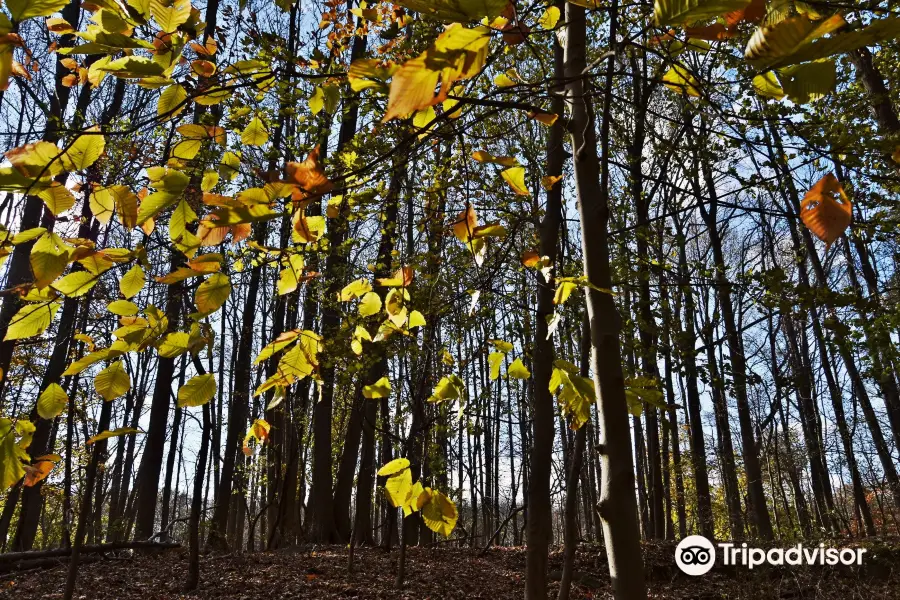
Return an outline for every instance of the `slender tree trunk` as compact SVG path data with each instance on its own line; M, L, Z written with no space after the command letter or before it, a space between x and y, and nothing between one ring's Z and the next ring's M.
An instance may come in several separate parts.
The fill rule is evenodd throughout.
M532 406L532 442L530 450L529 471L530 475L526 498L527 509L526 526L526 578L525 597L529 600L545 599L547 595L547 562L552 522L550 487L554 433L554 399L549 387L555 354L552 337L548 340L548 320L554 313L554 293L552 273L546 280L543 275L539 275L537 295L537 317L535 326L533 372L534 382ZM556 265L559 230L562 217L562 184L558 183L548 191L545 214L539 228L541 256L546 256L548 264ZM550 129L547 145L547 175L562 176L564 160L564 131L562 123L559 119ZM562 115L564 104L558 82L564 75L564 48L554 39L554 84L553 111ZM563 2L556 2L560 9Z
M634 476L619 336L621 319L612 296L606 291L612 288L608 233L609 207L609 139L614 61L608 60L601 128L602 174L592 112L586 100L588 95L582 73L586 68L586 20L584 8L568 2L566 6L567 37L565 53L568 88L567 100L571 113L571 134L580 220L585 275L594 288L587 288L587 312L590 323L592 347L591 366L598 399L598 426L601 432L600 452L602 456L601 495L597 509L601 516L614 596L619 600L638 600L647 596L641 551L634 492ZM613 0L610 10L609 44L615 44L618 4Z

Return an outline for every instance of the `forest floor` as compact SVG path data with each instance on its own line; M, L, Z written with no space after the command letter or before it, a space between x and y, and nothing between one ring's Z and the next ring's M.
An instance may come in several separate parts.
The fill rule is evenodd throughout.
M495 548L482 555L479 551L444 547L408 549L406 586L398 591L393 586L399 551L385 552L378 549L356 549L353 573L348 573L347 547L329 546L237 555L212 555L202 558L200 588L190 595L180 592L187 571L187 555L183 549L166 550L155 554L112 558L82 565L75 598L91 600L166 600L180 598L224 598L243 600L295 598L448 600L463 599L521 599L524 595L525 554L522 548ZM705 576L690 577L681 573L674 563L674 543L645 544L645 560L652 599L781 599L900 600L900 542L868 544L863 567L759 567L751 571L718 565ZM61 598L67 569L62 565L48 569L0 575L0 598L29 600ZM578 552L572 599L603 599L611 597L605 555L601 547L587 546ZM551 556L550 598L556 598L562 556L557 552Z

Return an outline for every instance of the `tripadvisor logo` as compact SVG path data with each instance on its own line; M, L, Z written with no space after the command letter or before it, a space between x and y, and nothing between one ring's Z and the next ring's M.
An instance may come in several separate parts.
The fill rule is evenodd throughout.
M863 556L868 550L860 548L836 548L826 547L824 543L811 547L807 547L800 543L788 548L778 548L766 549L750 547L745 543L720 542L716 545L721 551L722 564L728 566L744 566L750 569L765 564L776 566L823 565L834 566L838 564L847 565L861 565ZM703 575L710 571L716 562L716 549L711 541L702 536L694 535L685 538L676 546L675 557L676 563L681 570L688 575L697 576Z
M685 538L677 545L675 555L676 563L681 570L688 575L697 576L704 575L714 566L715 560L715 549L712 543L705 537L697 535L693 535Z

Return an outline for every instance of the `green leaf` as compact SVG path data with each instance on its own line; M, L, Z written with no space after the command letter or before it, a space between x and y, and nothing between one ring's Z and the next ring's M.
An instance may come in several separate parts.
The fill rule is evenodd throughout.
M98 373L94 379L94 387L98 394L106 401L110 401L127 393L131 386L131 379L124 367L124 361L118 360L103 370Z
M124 427L109 431L110 430L104 431L88 439L87 444L89 445L101 440L133 434L144 433L137 429L128 427Z
M269 134L263 122L258 117L254 117L241 134L241 139L242 143L252 146L262 146L269 140Z
M22 307L11 320L4 338L5 341L23 339L39 335L45 331L50 324L59 307L59 303L52 302L50 303L43 302L32 304L28 304Z
M363 390L362 391L365 398L370 399L374 399L385 398L389 396L391 391L391 383L387 377L383 377L373 384L363 386Z
M14 21L20 22L26 19L37 17L46 17L61 11L65 6L69 4L69 0L7 0L6 4Z
M178 390L177 398L179 407L196 407L204 405L212 399L216 392L216 382L213 374L204 374L193 377Z
M527 368L522 361L521 358L517 358L507 369L507 376L518 379L527 379L531 376L531 372Z
M195 296L195 304L201 314L206 315L212 314L221 308L231 293L231 282L228 276L221 273L214 273L206 280L198 286Z
M750 0L655 0L654 7L654 22L656 26L689 24L701 21L705 21L726 13L742 9L750 4Z
M50 383L39 396L37 406L37 411L40 417L44 419L52 419L61 414L68 404L68 398L64 390L56 383Z

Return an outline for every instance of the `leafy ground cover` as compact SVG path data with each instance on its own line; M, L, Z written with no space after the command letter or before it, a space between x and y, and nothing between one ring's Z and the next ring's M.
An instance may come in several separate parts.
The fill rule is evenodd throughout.
M496 548L483 555L477 550L442 547L409 549L406 584L401 591L394 588L398 553L374 549L359 549L355 552L353 573L348 572L347 548L336 546L310 546L303 549L236 555L209 555L202 560L202 582L196 593L184 594L180 589L186 575L187 560L182 550L171 550L152 555L120 556L82 566L76 598L104 600L167 600L179 598L228 598L238 600L289 598L451 600L474 599L497 600L524 597L525 555L521 548ZM762 567L751 571L719 566L704 577L690 577L681 573L673 563L674 544L646 544L644 554L653 598L721 600L779 598L895 600L900 597L900 542L873 544L862 567ZM0 598L18 599L61 598L65 575L64 565L54 568L8 575L3 578ZM610 599L608 571L603 551L591 545L578 552L572 598ZM561 554L551 554L551 598L557 594Z

